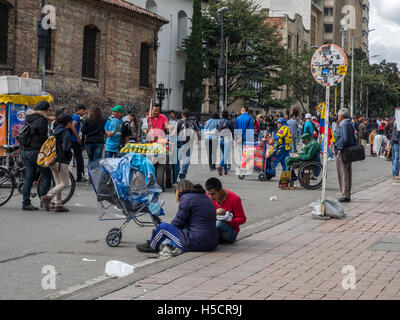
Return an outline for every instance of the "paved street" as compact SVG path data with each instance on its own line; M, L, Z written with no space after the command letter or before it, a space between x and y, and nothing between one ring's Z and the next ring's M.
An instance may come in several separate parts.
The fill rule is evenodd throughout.
M165 271L143 279L123 289L100 298L101 300L120 299L174 299L203 300L207 299L224 300L230 299L239 300L294 300L308 299L313 300L374 300L400 300L400 201L399 197L400 185L390 180L358 192L354 195L351 203L344 204L347 219L323 221L310 218L310 213L303 214L275 227L242 240L233 245L220 246L215 252L206 254Z
M42 211L29 213L20 210L21 196L17 195L6 205L0 209L0 222L3 242L0 251L0 265L2 271L0 275L0 299L41 299L60 290L66 289L102 275L107 261L115 259L131 264L136 264L149 258L148 254L139 253L134 246L149 238L150 228L143 229L133 224L129 225L123 234L123 241L119 247L110 249L105 242L105 236L110 228L121 225L119 222L108 222L98 221L96 199L91 185L77 184L76 194L68 204L71 212L63 214L53 214ZM295 209L306 205L318 199L321 191L309 191L302 189L291 191L278 190L278 177L268 182L260 182L255 174L241 181L234 174L222 178L225 187L239 194L242 198L248 220L243 230L258 222L282 216ZM354 164L353 169L354 190L365 189L365 185L372 185L390 176L391 162L368 157L366 161ZM42 269L46 265L53 265L57 272L56 290L43 290L41 285L43 276ZM197 183L204 183L208 177L212 176L206 165L191 165L188 178ZM172 189L162 194L165 203L166 215L164 220L168 222L175 216L177 205ZM338 189L335 162L329 162L327 195L337 196ZM278 201L270 201L270 196L277 196ZM238 249L246 245L239 242ZM39 204L37 198L33 204ZM82 261L85 259L94 261Z

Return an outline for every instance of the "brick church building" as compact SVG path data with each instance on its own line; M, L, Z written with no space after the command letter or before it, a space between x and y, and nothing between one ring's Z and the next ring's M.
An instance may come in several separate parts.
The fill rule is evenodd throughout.
M117 104L128 105L140 102L142 107L141 114L155 95L157 59L158 35L161 26L169 22L156 14L121 0L45 0L45 5L53 5L56 10L56 29L49 29L46 53L46 91L55 97L55 108L66 107L71 110L81 103L90 106L97 105L106 110ZM0 75L20 75L24 72L29 72L31 78L39 78L38 69L38 56L37 23L40 17L41 0L0 0Z

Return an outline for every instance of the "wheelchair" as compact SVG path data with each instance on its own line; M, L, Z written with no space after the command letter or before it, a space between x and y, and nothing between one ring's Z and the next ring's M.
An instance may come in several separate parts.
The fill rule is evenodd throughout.
M304 161L294 162L288 169L291 173L291 177L289 183L290 186L293 187L296 180L298 180L301 186L302 186L306 189L311 190L316 190L320 188L322 184L323 176L322 171L323 173L323 167L318 156L316 159L309 161ZM295 171L295 170L297 170L297 175Z

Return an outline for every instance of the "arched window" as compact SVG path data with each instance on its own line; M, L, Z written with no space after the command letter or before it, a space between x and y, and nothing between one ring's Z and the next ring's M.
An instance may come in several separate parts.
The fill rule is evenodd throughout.
M153 0L147 0L146 3L146 9L154 13L157 13L157 5L155 1Z
M183 46L183 41L187 36L187 16L185 12L183 11L179 11L178 16L178 20L177 39L177 44L178 48L182 48Z
M84 31L83 53L82 66L82 76L89 78L96 78L97 76L98 62L99 56L98 52L100 31L97 27L91 25L89 26L85 26Z
M3 64L7 64L7 60L8 56L7 54L8 50L8 28L9 8L5 4L1 3L0 4L0 63Z

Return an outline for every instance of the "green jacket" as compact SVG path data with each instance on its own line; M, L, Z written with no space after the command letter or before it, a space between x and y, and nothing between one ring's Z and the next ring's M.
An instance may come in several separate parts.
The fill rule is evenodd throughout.
M304 146L304 147L299 155L297 159L300 161L309 161L314 160L315 156L321 151L321 147L319 143L316 140L312 139Z

